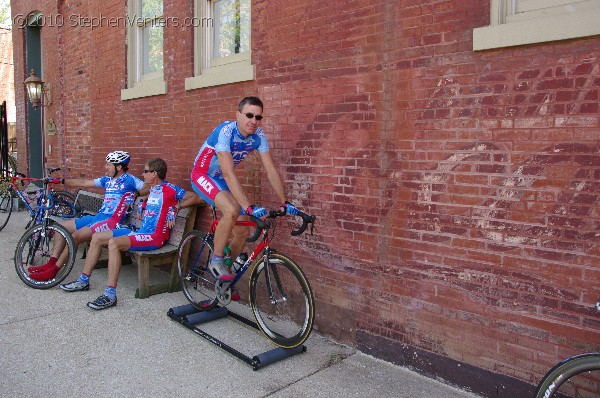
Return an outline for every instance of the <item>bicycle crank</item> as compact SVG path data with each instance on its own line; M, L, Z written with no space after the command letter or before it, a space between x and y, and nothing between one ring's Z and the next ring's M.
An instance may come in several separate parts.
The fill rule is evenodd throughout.
M232 296L232 292L230 288L230 282L215 282L215 290L218 302L223 306L227 305L231 302Z

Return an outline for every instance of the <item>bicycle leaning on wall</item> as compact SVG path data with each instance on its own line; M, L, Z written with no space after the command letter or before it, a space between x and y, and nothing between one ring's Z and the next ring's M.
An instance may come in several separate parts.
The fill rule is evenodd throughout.
M555 365L541 380L534 394L534 398L569 397L583 398L600 396L600 352L577 355L569 358ZM592 311L600 315L600 299Z

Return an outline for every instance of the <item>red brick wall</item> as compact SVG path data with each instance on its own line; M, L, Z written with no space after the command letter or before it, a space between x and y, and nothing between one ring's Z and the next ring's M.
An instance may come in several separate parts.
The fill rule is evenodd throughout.
M67 165L69 176L97 175L106 152L119 146L132 152L138 173L144 159L159 155L168 162L170 179L189 188L188 174L197 151L207 134L222 120L233 118L238 99L255 93L265 101L265 128L292 201L318 216L315 236L280 240L279 248L295 257L308 274L317 298L317 330L367 350L360 335L406 345L533 384L556 361L572 354L600 349L600 321L588 311L600 295L597 244L600 221L597 206L600 184L599 132L600 44L598 37L473 53L471 29L489 24L489 1L258 1L252 1L254 81L185 92L184 79L193 75L193 31L189 28L165 28L165 72L168 94L122 102L119 93L126 85L126 31L118 28L43 30L46 65L54 65L61 98L54 103L59 134L54 138L62 149L50 160ZM274 205L274 197L254 156L245 163L244 183L257 203ZM125 16L126 1L70 1L60 12L110 16ZM165 15L183 18L193 14L193 1L165 2ZM57 12L50 2L22 1L12 11L26 13L38 2L47 14ZM22 61L22 43L17 33L15 64ZM24 76L17 67L16 80Z
M6 101L7 105L7 119L10 123L14 123L16 119L15 110L14 79L13 51L12 40L12 32L9 30L4 28L0 28L0 102Z

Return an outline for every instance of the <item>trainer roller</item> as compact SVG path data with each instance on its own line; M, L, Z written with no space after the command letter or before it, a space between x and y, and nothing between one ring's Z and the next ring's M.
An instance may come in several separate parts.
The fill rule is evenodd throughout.
M252 366L253 370L255 371L263 367L301 353L306 352L306 348L304 345L289 349L278 347L254 356L251 358L232 347L212 336L196 326L197 325L219 319L229 316L250 326L258 330L257 324L237 314L230 311L225 307L217 307L208 311L199 311L189 303L181 306L170 308L167 313L170 318L189 329L224 350L235 356L239 359Z

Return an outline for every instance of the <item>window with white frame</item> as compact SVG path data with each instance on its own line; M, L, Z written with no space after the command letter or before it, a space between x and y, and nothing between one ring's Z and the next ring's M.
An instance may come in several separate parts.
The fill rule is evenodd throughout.
M128 88L121 91L122 100L158 95L166 93L166 86L163 73L163 32L165 24L163 10L163 0L128 0Z
M600 34L600 0L490 0L490 26L473 29L473 51L562 40L596 35Z
M194 76L186 79L185 84L186 90L245 81L254 79L254 67L251 63L251 0L195 0L195 21L199 22L195 25Z

